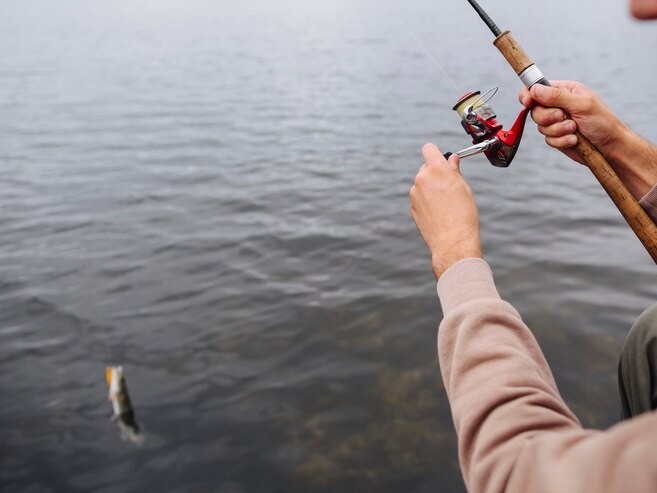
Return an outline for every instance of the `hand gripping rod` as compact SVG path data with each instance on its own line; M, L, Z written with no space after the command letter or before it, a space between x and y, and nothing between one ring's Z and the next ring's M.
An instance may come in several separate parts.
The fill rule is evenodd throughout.
M654 261L657 263L657 227L651 219L628 190L611 166L597 148L577 130L578 143L575 148L580 154L586 164L612 200ZM535 84L550 85L540 70L509 31L502 32L475 0L467 0L469 2L496 37L493 43L502 54L528 89Z

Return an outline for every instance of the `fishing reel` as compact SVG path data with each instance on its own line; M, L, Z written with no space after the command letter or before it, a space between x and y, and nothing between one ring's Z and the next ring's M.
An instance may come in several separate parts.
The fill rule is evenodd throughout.
M491 164L497 167L508 167L515 156L519 146L528 114L532 108L524 108L519 114L511 129L505 130L502 125L497 122L495 113L488 103L498 91L498 87L493 87L482 95L480 91L467 93L459 99L453 109L461 118L461 123L466 133L472 137L473 145L456 153L462 158L484 153ZM444 155L447 159L452 153L448 152Z

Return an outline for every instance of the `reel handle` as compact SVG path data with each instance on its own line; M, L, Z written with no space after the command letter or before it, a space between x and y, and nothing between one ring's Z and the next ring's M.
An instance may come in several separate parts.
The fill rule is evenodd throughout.
M652 220L620 179L609 163L596 147L577 130L578 143L576 149L580 154L588 167L612 200L636 235L640 240L653 260L657 264L657 226ZM528 88L537 83L547 86L551 85L514 37L510 31L504 31L493 41L495 45Z

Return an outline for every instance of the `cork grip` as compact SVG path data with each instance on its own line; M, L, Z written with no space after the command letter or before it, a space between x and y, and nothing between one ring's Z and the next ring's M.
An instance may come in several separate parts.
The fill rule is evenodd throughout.
M580 154L586 164L612 200L651 256L657 264L657 227L641 206L628 190L607 161L594 145L578 131L576 134L578 138L576 149Z
M586 164L603 187L655 262L657 264L657 227L637 201L630 193L607 161L594 145L578 131L576 134L578 138L578 143L576 147ZM494 44L512 67L515 72L519 75L534 63L515 39L510 31L505 31L495 39Z
M518 76L519 75L534 63L517 41L511 32L507 30L502 33L494 40L494 44L506 59Z

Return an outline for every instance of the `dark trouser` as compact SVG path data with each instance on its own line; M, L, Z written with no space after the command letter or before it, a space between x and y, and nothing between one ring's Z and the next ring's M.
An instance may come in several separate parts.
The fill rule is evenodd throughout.
M657 408L657 303L644 311L632 327L625 342L620 358L618 370L618 377L621 406L621 419L627 419L637 415Z

